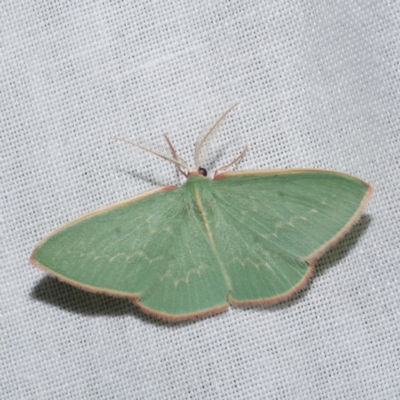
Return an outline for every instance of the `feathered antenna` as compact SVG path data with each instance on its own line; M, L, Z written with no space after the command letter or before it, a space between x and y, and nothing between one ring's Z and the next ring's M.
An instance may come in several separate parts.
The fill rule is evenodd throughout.
M190 167L179 157L168 136L164 134L166 140L172 154L172 158L133 141L121 138L113 138L116 140L122 141L130 144L175 164L180 172L187 178L190 174L196 174L206 175L206 172L200 165L200 160L205 154L212 135L216 133L217 129L231 110L240 103L236 103L221 115L206 133L200 135L196 142L194 154L195 168ZM235 160L228 164L219 168L215 172L215 176L224 171L237 162L243 157L247 150L247 144L242 152ZM187 170L186 173L183 169ZM201 170L204 170L203 174Z
M206 133L200 135L197 140L195 145L194 158L195 164L195 168L197 171L203 161L202 159L207 152L208 148L207 144L209 144L211 139L212 135L216 133L217 129L226 117L231 110L236 107L240 103L236 103L221 115Z
M122 141L130 144L146 151L166 160L176 165L181 172L186 176L188 176L181 169L181 168L185 168L189 173L196 171L196 169L194 169L186 165L182 160L178 159L178 158L175 151L169 141L170 140L167 140L168 144L169 144L171 149L173 149L173 156L174 158L169 157L163 154L159 153L144 146L139 144L139 143L121 138L113 138L116 140Z

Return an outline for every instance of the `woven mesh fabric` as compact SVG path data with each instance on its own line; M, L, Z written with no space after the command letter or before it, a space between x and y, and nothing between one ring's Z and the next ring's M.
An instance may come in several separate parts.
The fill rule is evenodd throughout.
M169 2L130 1L110 2L77 1L59 2L4 0L1 7L0 86L1 177L0 362L0 399L340 399L400 399L400 272L400 195L399 40L400 9L398 3L348 0L335 2L249 1ZM158 146L167 131L181 157L191 163L197 133L235 102L240 102L219 130L204 166L211 170L234 159L247 143L251 149L236 169L307 167L333 169L356 175L371 183L375 190L367 209L349 234L321 258L309 286L289 300L273 307L231 308L223 314L189 323L168 324L147 316L126 300L87 293L53 279L27 262L34 245L53 229L79 215L161 185L182 183L173 165L111 138L118 136Z

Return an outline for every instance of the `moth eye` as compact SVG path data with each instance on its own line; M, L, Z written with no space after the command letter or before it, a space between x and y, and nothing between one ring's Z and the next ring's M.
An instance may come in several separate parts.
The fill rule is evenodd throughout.
M198 170L199 175L203 176L207 176L207 170L205 168L201 167L199 167Z

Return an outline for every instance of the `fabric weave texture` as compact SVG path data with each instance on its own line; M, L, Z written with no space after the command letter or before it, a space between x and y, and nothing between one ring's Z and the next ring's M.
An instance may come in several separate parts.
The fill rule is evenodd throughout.
M396 2L349 1L327 2L258 1L176 2L93 2L89 1L43 2L4 0L0 17L1 35L0 58L1 209L0 324L0 399L391 399L400 398L400 268L400 197L399 36L400 8ZM235 159L248 143L249 151L235 168L239 170L305 167L331 169L353 174L369 182L375 190L368 205L355 227L320 259L310 285L287 301L270 307L234 308L217 316L176 324L163 322L146 315L127 300L88 293L64 284L29 264L28 257L38 241L60 225L80 215L162 185L183 183L184 179L170 163L115 140L114 136L135 140L161 151L167 148L162 134L167 132L181 158L191 165L196 136L235 102L241 102L220 127L203 165L211 172Z

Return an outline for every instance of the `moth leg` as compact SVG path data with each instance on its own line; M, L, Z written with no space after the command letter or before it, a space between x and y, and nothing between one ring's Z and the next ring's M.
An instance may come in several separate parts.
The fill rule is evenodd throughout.
M214 174L214 178L219 174L222 172L226 171L227 169L236 163L242 158L243 158L248 149L248 146L247 143L244 149L238 157L228 164L217 169Z

